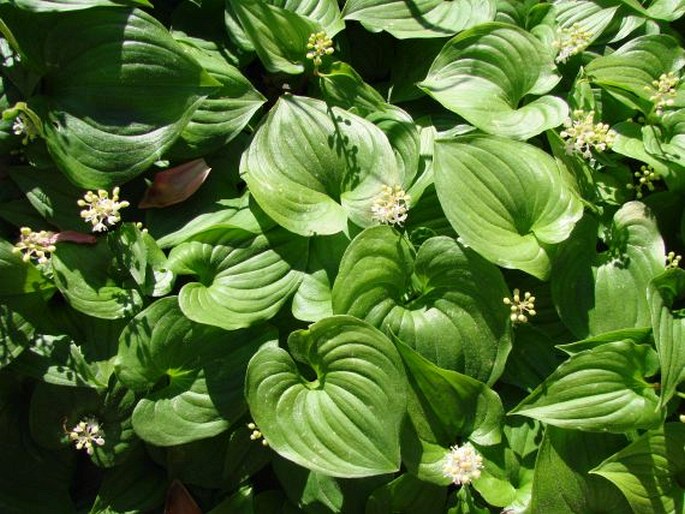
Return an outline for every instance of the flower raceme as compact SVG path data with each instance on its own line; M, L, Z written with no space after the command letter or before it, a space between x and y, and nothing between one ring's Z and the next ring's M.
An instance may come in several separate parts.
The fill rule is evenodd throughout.
M109 199L109 193L105 190L98 190L97 194L91 191L87 192L82 199L77 202L80 207L88 207L80 212L80 216L87 222L93 225L92 232L102 232L118 223L121 219L120 210L130 205L128 201L119 201L119 187L115 187L112 192L112 197Z
M592 151L602 152L613 145L617 133L606 124L601 122L595 124L594 119L595 111L574 110L570 118L567 118L564 122L564 130L560 131L560 136L565 142L565 149L567 154L579 153L585 159L592 160Z
M382 224L396 225L401 226L407 218L411 197L398 185L393 187L384 185L381 191L376 197L371 208L373 219Z
M670 73L660 75L659 79L652 82L652 86L645 86L645 89L653 93L649 99L654 103L655 113L659 116L663 115L664 109L674 105L676 94L676 89L679 84L680 78L673 72L668 72Z
M519 289L515 288L513 291L513 298L504 297L503 302L504 304L510 306L511 313L510 318L513 323L526 323L528 320L528 316L533 316L537 314L534 308L535 297L529 292L525 292L523 298L521 298Z
M451 447L449 452L445 458L443 465L443 473L446 477L450 478L455 485L465 485L480 477L483 466L483 461L482 457L475 449L471 443L468 442L461 446L456 445Z
M334 52L333 41L329 38L327 36L325 32L322 31L317 33L312 33L309 38L307 45L308 53L306 54L306 58L313 61L315 68L318 68L322 63L322 57L326 55L330 55Z
M44 264L48 262L51 253L56 250L55 244L57 235L54 232L42 230L38 232L34 232L28 227L21 227L20 232L20 239L13 248L13 252L18 253L22 253L22 259L26 262L34 258L40 264Z
M581 24L576 22L572 26L558 29L558 38L553 45L559 50L556 60L557 63L565 63L570 57L583 51L589 44L592 37L592 33L582 28Z
M94 444L98 446L103 446L105 442L100 424L94 417L87 417L78 422L68 433L69 439L74 443L77 450L85 449L89 456L94 453Z

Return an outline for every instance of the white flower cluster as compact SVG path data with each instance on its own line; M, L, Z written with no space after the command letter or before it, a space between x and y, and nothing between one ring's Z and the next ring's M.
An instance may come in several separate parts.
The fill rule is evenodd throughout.
M660 175L654 171L651 166L642 165L639 171L634 172L634 176L638 179L636 184L627 184L627 188L636 191L636 198L641 199L644 195L643 190L654 191L655 187L653 182L660 180Z
M450 452L446 457L443 466L443 474L447 477L451 479L454 484L459 485L465 485L480 477L483 466L483 461L482 457L475 449L471 443L468 442L460 447L457 445L451 447Z
M384 185L380 193L375 199L371 208L373 219L382 224L396 225L401 226L407 218L411 198L398 184L394 187Z
M564 125L565 129L560 132L560 137L566 141L565 149L567 154L580 153L583 158L592 160L592 150L601 152L612 146L616 137L616 132L610 128L608 124L600 122L595 124L594 119L594 111L587 112L579 109L573 111L572 116L564 121Z
M94 453L94 445L103 446L105 442L99 422L95 418L89 417L80 421L68 434L71 441L74 442L77 450L85 449L90 456Z
M85 221L93 225L92 232L101 232L106 230L121 221L120 209L130 206L128 201L119 201L119 187L114 187L112 194L112 198L109 198L109 193L104 190L98 190L97 194L91 191L87 192L82 199L77 202L80 207L87 207L87 209L82 210L80 214Z
M327 36L325 32L321 31L321 32L311 34L308 41L307 47L310 51L306 54L306 58L313 61L314 66L317 67L321 65L323 55L330 55L334 52L333 41L329 38Z
M675 252L671 251L666 255L666 269L674 269L678 268L682 259L682 255L676 255Z
M655 103L655 113L659 116L663 115L664 108L674 105L676 93L676 89L679 83L679 78L674 72L670 72L667 74L662 74L659 79L652 82L652 86L644 86L647 90L653 93L649 100Z
M504 297L503 303L510 306L511 313L510 318L513 323L526 323L528 320L528 316L532 316L536 315L536 311L534 309L534 303L536 298L526 291L522 299L521 297L519 288L515 288L513 291L513 298Z
M558 29L558 38L553 45L558 49L558 54L555 60L558 64L560 62L565 63L570 57L583 51L588 45L592 37L592 33L582 28L581 24L577 22L569 27Z
M252 432L249 438L253 441L261 440L261 444L264 446L268 446L268 443L264 437L262 433L258 428L255 423L252 422L247 424L248 430L249 428Z
M28 227L21 227L20 232L20 240L14 245L13 252L18 253L22 253L22 259L27 263L30 259L34 259L40 264L45 264L49 259L49 254L56 250L55 243L56 234L50 231L44 231L34 232Z

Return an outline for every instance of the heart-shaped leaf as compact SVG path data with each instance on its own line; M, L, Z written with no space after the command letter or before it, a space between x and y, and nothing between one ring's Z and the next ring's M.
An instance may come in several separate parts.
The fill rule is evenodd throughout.
M575 224L582 217L582 204L563 176L559 165L545 152L529 144L483 135L475 135L449 140L436 140L434 167L436 190L446 216L463 241L493 263L508 268L521 269L543 280L548 277L551 269L550 252L556 244L568 238Z
M514 409L510 413L531 417L548 424L564 428L592 431L622 432L637 428L650 428L661 422L661 413L658 408L658 398L652 385L645 381L643 377L653 375L658 367L655 353L648 345L637 345L630 340L608 343L574 354Z
M176 297L168 297L157 301L133 319L121 334L115 368L117 375L123 384L136 391L146 392L146 396L136 406L132 416L134 430L141 438L155 445L166 446L181 444L213 436L225 430L242 416L246 409L242 388L247 361L262 343L274 340L274 332L265 328L231 333L212 327L195 323L187 319L180 310Z
M418 0L408 3L401 0L390 1L376 0L347 0L343 12L344 19L359 21L369 30L376 32L384 30L399 39L414 38L432 38L449 36L473 26L493 20L496 12L496 2L492 0L466 0L451 2L446 2L439 0Z
M636 514L671 513L682 512L684 504L683 494L680 478L685 470L685 427L680 423L666 423L663 428L645 433L638 439L604 461L589 472L607 478L621 490Z
M479 25L456 36L447 42L433 63L426 78L419 86L448 109L458 114L477 127L488 133L524 140L561 124L568 115L568 105L559 98L547 95L522 105L521 101L527 95L541 95L549 91L558 81L551 52L531 34L514 25L493 22Z
M651 282L648 288L648 299L650 304L653 333L661 367L661 406L665 405L675 393L677 386L685 380L685 311L676 307L678 301L685 297L685 271L676 268L660 275Z
M240 171L252 194L262 209L279 224L292 232L306 236L332 234L346 230L348 219L361 226L368 226L374 223L371 209L374 198L380 194L384 185L392 187L403 184L404 180L398 169L392 148L383 132L369 121L315 99L287 95L280 98L258 131L241 161Z
M508 291L499 270L472 251L447 237L435 237L426 241L414 256L413 248L406 238L387 225L366 229L350 244L343 257L333 289L333 311L337 314L349 314L366 321L386 332L394 335L439 366L461 372L487 383L493 383L501 373L511 345L509 326L509 312L502 302Z
M218 85L173 39L163 25L143 11L124 9L88 9L67 13L43 14L37 19L26 19L28 15L8 10L5 19L31 64L43 70L42 90L50 94L29 99L29 103L41 116L49 150L56 163L72 182L84 188L107 188L135 177L155 162L176 139L203 98ZM157 63L153 72L149 63Z
M603 246L607 249L597 251L598 222L590 217L584 218L570 239L560 250L556 258L551 286L555 304L563 321L578 338L582 338L624 328L643 327L649 326L651 321L646 292L649 281L664 271L664 244L651 211L641 202L634 201L624 204L614 215L612 224L603 230Z
M209 324L229 330L243 328L271 318L295 292L301 283L307 258L308 241L278 228L263 234L254 234L238 229L213 229L196 236L194 241L184 243L173 249L169 258L169 268L181 275L196 275L200 281L184 284L179 295L179 304L185 315L196 322Z
M358 477L394 472L400 468L399 433L406 406L406 382L402 362L393 344L379 331L364 322L350 316L334 316L311 325L309 329L292 333L287 342L292 355L275 345L264 345L250 361L246 379L246 395L252 416L270 446L281 455L309 469L333 476ZM308 372L302 372L300 366L309 368Z

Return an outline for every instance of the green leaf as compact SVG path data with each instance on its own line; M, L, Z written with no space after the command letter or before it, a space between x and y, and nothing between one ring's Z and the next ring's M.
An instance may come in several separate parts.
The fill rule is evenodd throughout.
M242 131L266 100L241 73L239 69L229 63L218 53L210 53L181 39L183 49L193 58L216 80L220 83L220 88L201 102L184 129L174 149L178 153L182 152L185 157L201 156L219 148L235 137Z
M133 7L138 6L151 8L152 4L146 0L7 0L8 3L18 8L33 12L65 12L77 10L88 9L95 7Z
M630 506L618 490L608 481L596 475L588 474L594 467L625 444L625 437L611 434L597 434L565 430L548 426L541 444L535 468L531 506L530 511L535 513L556 514L583 513L624 514L631 512Z
M648 289L648 297L655 343L659 357L661 372L661 393L660 403L663 407L675 393L677 386L685 380L685 312L682 308L682 301L685 296L685 270L675 269L660 275L650 282Z
M133 315L142 307L143 299L137 288L133 286L127 272L117 266L116 260L110 249L106 238L100 238L96 245L84 245L69 243L59 243L51 259L57 286L73 308L92 316L104 319L117 319Z
M447 42L433 63L426 78L419 86L448 109L460 115L470 123L488 133L524 140L561 124L568 115L568 108L565 102L559 98L547 95L522 104L525 95L542 95L550 90L559 80L550 50L531 34L513 25L492 22L480 25L462 33Z
M186 316L194 321L232 330L246 327L271 318L295 292L301 284L308 251L307 240L293 235L278 227L264 234L254 234L238 229L228 229L224 228L206 232L195 237L195 241L182 244L172 250L169 260L169 268L180 275L196 275L199 281L186 283L179 292L179 305Z
M681 17L685 14L685 1L681 0L656 0L647 8L647 12L650 17L660 20L667 21L674 21Z
M672 71L677 73L685 64L685 52L673 37L663 34L655 34L634 38L611 54L596 58L585 67L586 74L594 83L610 90L616 90L629 93L647 106L651 105L650 97L655 93L653 81L658 80L661 75Z
M466 374L487 383L494 383L501 373L511 346L508 311L501 301L508 291L499 270L472 251L447 237L432 237L422 245L416 254L407 239L387 225L366 229L350 244L342 259L339 272L333 287L333 311L337 314L349 314L364 320L401 340L439 366Z
M270 0L269 4L282 7L319 23L330 38L345 28L341 15L340 9L336 0Z
M292 232L306 236L334 234L346 230L348 219L360 226L368 226L374 223L371 208L373 200L382 190L383 185L394 186L404 183L388 140L384 133L370 122L336 107L329 107L322 101L310 98L286 95L279 99L256 134L250 146L243 156L240 167L240 173L260 207L279 224Z
M8 242L0 238L0 276L2 276L2 280L0 280L0 296L6 296L21 295L29 293L40 293L49 297L54 290L54 286L39 270L33 263L24 261L19 253L14 250L14 246Z
M499 443L501 439L501 426L504 413L501 402L497 394L481 382L466 375L438 367L404 344L398 344L398 349L408 371L408 379L410 386L408 398L408 414L419 437L426 441L436 443L448 448L456 443L457 438L469 440L480 445L491 445Z
M137 513L158 511L164 502L164 497L167 487L167 477L163 469L153 463L142 448L120 465L114 468L105 474L89 514L104 514Z
M34 333L34 329L32 325L18 313L13 311L7 305L0 305L0 369L14 360L31 342Z
M247 361L262 343L273 338L273 333L266 329L230 333L205 325L194 323L183 316L176 297L168 297L157 301L133 319L121 334L118 354L115 361L115 369L118 377L124 385L136 391L146 392L146 396L137 404L133 414L133 428L142 439L159 446L171 446L213 436L225 430L242 416L246 409L242 388Z
M399 39L446 37L476 25L494 20L496 11L496 2L492 0L467 0L451 2L445 2L437 0L419 0L409 3L402 1L362 0L348 0L343 11L344 18L361 22L367 29L373 32L384 30Z
M660 422L662 415L658 408L658 398L652 385L643 379L657 372L656 356L648 345L637 345L629 340L608 343L574 354L555 371L510 413L530 417L558 427L590 431L621 432L637 429L651 428Z
M380 332L366 323L349 316L336 316L314 323L309 329L293 332L287 340L292 356L275 345L264 345L250 361L246 378L246 395L252 417L271 447L282 456L311 470L332 476L353 478L393 472L399 469L400 458L399 443L400 425L405 412L406 398L406 381L401 360L393 344Z
M528 144L485 135L463 136L454 140L438 140L435 145L435 184L439 199L447 217L464 242L492 262L500 266L522 270L544 280L549 277L551 266L550 254L555 245L568 238L575 224L582 217L582 205L576 194L568 185L558 164L548 154Z
M366 509L366 514L392 514L396 512L431 514L444 514L447 493L446 488L422 481L410 474L405 473L387 484L379 488L369 497Z
M682 486L680 480L685 469L685 427L680 423L668 423L658 430L648 432L594 468L589 472L607 478L620 489L630 504L635 514L662 514L682 512L684 503Z
M59 168L76 184L85 188L108 188L137 176L157 160L179 135L204 97L213 91L218 84L192 58L187 55L158 21L142 11L123 9L89 9L70 13L42 14L35 25L32 18L9 11L8 24L26 52L29 61L43 70L42 90L50 94L29 99L29 104L41 115L48 148Z
M651 211L642 202L632 201L625 204L615 213L612 223L602 231L602 244L606 250L597 250L598 222L590 217L584 218L570 239L560 250L554 265L551 284L554 301L562 320L578 338L582 338L624 328L636 328L649 326L651 322L646 292L649 281L664 270L664 244Z
M321 30L319 24L305 17L284 8L269 4L261 0L229 0L229 4L253 45L256 52L265 68L270 72L275 73L281 72L295 75L303 72L305 68L308 41L310 35Z

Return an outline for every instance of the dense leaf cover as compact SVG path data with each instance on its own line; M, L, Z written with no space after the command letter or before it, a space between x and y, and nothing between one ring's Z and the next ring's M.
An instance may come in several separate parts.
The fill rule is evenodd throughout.
M685 274L680 266L685 240L685 55L680 28L683 0L79 0L0 0L0 511L4 514L265 514L288 513L395 514L682 514L685 504Z

